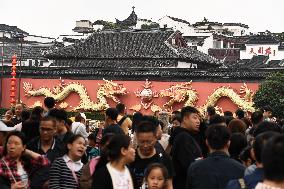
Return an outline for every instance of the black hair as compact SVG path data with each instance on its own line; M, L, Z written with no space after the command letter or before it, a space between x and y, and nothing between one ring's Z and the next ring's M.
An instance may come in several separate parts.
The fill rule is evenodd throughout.
M61 109L58 109L54 108L56 109L51 109L49 112L49 116L53 117L57 120L59 121L63 121L66 122L67 118L67 112L65 110Z
M239 156L240 160L245 162L249 160L249 159L253 162L254 162L252 156L251 155L251 151L252 147L251 146L247 146L247 147L243 149L243 150L240 154Z
M136 129L136 133L138 134L139 133L147 133L151 132L155 135L156 135L157 129L157 128L152 122L148 121L142 121L138 126Z
M219 150L224 148L227 143L230 139L231 135L230 136L230 132L228 128L222 125L211 125L213 126L209 126L206 131L206 137L210 147L215 150Z
M199 114L199 112L196 108L189 106L185 106L187 107L183 107L181 111L181 120L183 121L184 118L189 115L193 113Z
M172 120L172 122L176 120L181 123L181 118L179 116L175 116Z
M213 115L211 118L210 116L209 125L217 124L221 124L222 123L226 124L226 120L224 116L220 116L221 115L217 114Z
M229 123L235 118L233 116L224 116L226 121L226 124L228 127Z
M66 121L66 125L71 128L73 121L72 120L68 118Z
M235 112L236 116L240 119L244 118L245 114L245 112L241 109L237 109Z
M143 116L141 121L144 122L149 122L153 123L154 126L157 127L159 126L159 121L156 117L152 116L149 116L145 115Z
M208 106L207 108L207 112L209 116L212 116L216 114L216 110L215 109L213 106Z
M77 113L75 116L75 122L80 122L85 118L82 117L80 113Z
M158 163L153 163L149 165L148 166L145 172L145 180L147 183L147 179L152 170L156 169L160 169L162 173L165 180L165 183L169 178L169 176L167 168L162 164Z
M121 103L118 103L116 106L116 108L118 112L119 113L123 113L125 110L125 105Z
M266 145L264 147L262 154L262 159L264 174L265 179L272 181L279 182L283 182L284 178L284 168L283 170L284 164L284 160L283 162L284 156L284 135L280 135L274 137L268 141Z
M104 146L111 140L114 135L115 137L115 134L113 133L106 133L102 138L100 142L100 146Z
M16 136L21 139L23 145L26 145L27 141L24 133L23 133L19 131L13 131L7 134L9 135L6 136L6 140L4 146L3 152L3 156L6 156L7 154L7 147L8 139L12 136Z
M253 125L257 125L258 124L262 121L263 117L263 113L260 111L257 111L253 112L251 116L251 120L253 124Z
M224 114L225 117L233 117L233 113L230 111L225 111Z
M53 108L55 105L55 99L52 97L46 97L44 100L44 105L49 109Z
M96 142L97 134L96 132L92 132L91 135L90 133L88 137L86 137L90 140L94 140L92 141Z
M234 133L231 135L230 142L229 151L231 158L238 159L239 159L240 153L246 148L248 143L247 142L245 135L244 135L241 133Z
M29 119L30 117L30 112L27 110L23 110L21 114L22 119L22 123L23 122Z
M85 138L80 134L75 134L77 135L72 135L68 138L66 146L69 144L73 144L74 142L75 141L79 138L83 138L86 144ZM70 152L69 151L68 147L66 150L66 153Z
M272 112L272 108L268 105L263 107L262 106L262 110L267 112L268 111Z
M41 122L48 121L52 121L54 127L56 127L56 121L53 117L49 116L45 116L47 117L43 117L41 120Z
M275 136L279 135L280 134L272 131L267 131L269 132L265 132L258 135L255 139L253 143L253 149L256 161L259 163L262 163L262 157L261 157L263 149L268 140Z
M118 116L118 112L117 109L113 108L108 108L105 113L106 115L107 116L111 119L116 121Z
M36 120L37 121L41 120L43 112L44 112L44 109L42 107L38 106L34 108L33 109L31 113L30 118L32 120Z
M143 116L143 114L139 112L135 112L137 113L134 113L132 123L132 132L133 134L135 130L136 132L136 127L139 125L142 120Z
M130 137L122 134L118 134L118 135L113 136L110 141L106 148L106 152L108 157L110 161L114 161L119 160L119 159L121 156L121 149L123 148L127 149L131 143L131 141Z
M253 134L254 138L255 137L262 133L269 131L273 131L276 132L281 133L282 129L281 131L280 125L279 127L276 123L267 121L263 121L263 123L262 121L254 131Z

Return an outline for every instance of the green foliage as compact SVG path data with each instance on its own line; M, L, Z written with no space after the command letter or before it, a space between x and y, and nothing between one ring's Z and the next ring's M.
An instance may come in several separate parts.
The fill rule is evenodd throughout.
M153 23L149 25L147 24L143 24L141 25L141 29L146 29L144 30L149 29L156 28L160 28L160 25L157 23Z
M256 108L261 108L268 105L272 108L273 112L273 115L277 117L284 118L284 72L279 72L271 75L267 77L265 81L260 85L260 87L256 93L253 100Z

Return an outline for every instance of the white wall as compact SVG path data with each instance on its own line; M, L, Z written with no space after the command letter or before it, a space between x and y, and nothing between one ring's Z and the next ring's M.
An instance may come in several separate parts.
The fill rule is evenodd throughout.
M163 28L165 24L166 26L167 24L167 28L173 28L174 30L178 30L182 33L192 33L194 32L194 28L191 26L187 24L182 22L178 22L173 20L167 16L164 16L164 17L158 20L158 22L161 28Z
M178 64L177 68L199 68L196 66L198 65L193 63L181 62L179 61Z
M92 23L89 21L76 21L76 27L83 27L88 28L92 28Z
M235 34L232 35L237 36L246 35L248 30L246 30L248 29L240 26L224 26L223 25L224 29L227 29ZM242 33L243 30L243 35Z

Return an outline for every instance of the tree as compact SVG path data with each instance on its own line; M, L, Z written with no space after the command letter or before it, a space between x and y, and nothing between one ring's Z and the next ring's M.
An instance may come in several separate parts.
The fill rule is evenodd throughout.
M261 84L253 99L256 108L261 108L268 105L272 108L273 112L273 115L280 118L284 118L284 72L277 72L279 73L274 73L266 78L266 80L262 83Z

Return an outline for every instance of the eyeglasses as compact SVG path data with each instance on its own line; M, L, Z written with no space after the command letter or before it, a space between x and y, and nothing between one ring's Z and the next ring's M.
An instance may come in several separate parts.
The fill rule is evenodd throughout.
M39 131L41 132L45 132L49 133L53 131L53 129L49 128L41 128L40 126Z
M139 141L137 142L138 146L153 146L155 143L155 141Z

